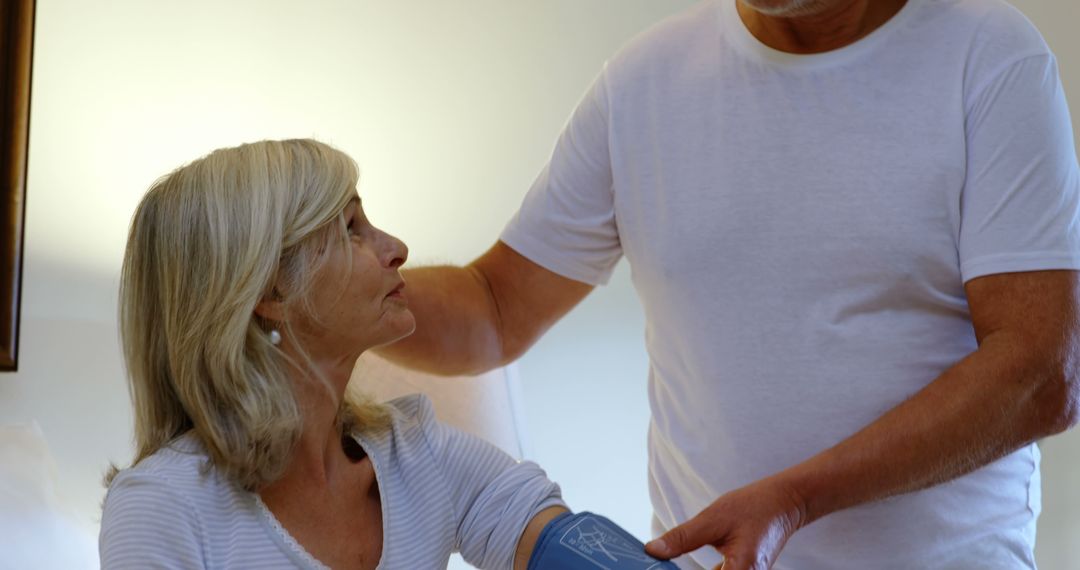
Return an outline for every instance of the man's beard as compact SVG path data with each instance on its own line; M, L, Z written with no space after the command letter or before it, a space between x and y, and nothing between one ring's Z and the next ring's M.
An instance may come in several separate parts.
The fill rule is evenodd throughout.
M779 17L792 17L813 15L821 12L831 4L828 0L739 0L756 11L764 15Z

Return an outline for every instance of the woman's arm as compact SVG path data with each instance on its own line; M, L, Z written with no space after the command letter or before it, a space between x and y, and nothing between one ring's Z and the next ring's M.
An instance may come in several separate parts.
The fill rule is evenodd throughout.
M513 570L526 570L536 544L545 526L552 520L563 513L570 512L567 508L560 506L546 508L539 512L528 524L522 534L515 552Z
M495 569L518 568L518 559L524 559L520 567L524 568L546 523L566 509L558 486L549 480L543 470L533 462L525 461L519 462L492 444L437 420L429 399L421 395L397 401L405 414L413 414L430 449L436 470L441 475L452 510L455 548L467 562L476 567Z

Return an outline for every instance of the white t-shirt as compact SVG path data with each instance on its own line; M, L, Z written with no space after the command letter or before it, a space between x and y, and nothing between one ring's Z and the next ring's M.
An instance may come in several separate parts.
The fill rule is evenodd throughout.
M644 32L610 60L568 123L550 160L501 237L509 246L556 273L595 285L606 281L620 256L626 255L646 315L652 418L649 433L650 483L657 534L693 516L722 494L806 459L848 437L915 393L977 348L963 284L972 278L1002 272L1080 268L1080 180L1068 113L1053 56L1031 23L1000 0L911 0L891 21L857 43L825 54L793 55L767 48L746 31L731 0L702 3ZM937 487L833 514L794 534L775 569L1030 568L1040 499L1039 450L1031 444L986 467ZM695 564L710 568L720 557L707 547L694 553Z
M464 559L479 568L500 569L511 568L514 551L525 526L541 509L563 505L559 489L534 462L518 462L491 444L437 421L429 399L415 394L389 401L394 416L392 428L377 433L353 434L373 462L382 504L383 544L379 570L446 568L451 552L461 552ZM101 569L294 569L317 570L326 568L291 536L256 494L241 489L213 469L204 473L207 454L198 439L190 432L116 477L105 500L100 539Z

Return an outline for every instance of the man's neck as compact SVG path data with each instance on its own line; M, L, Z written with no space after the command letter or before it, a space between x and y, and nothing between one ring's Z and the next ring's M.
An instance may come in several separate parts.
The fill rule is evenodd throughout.
M779 51L800 54L820 53L841 48L851 44L866 36L884 24L900 11L907 0L845 0L836 2L815 14L786 17L765 15L739 0L737 2L738 12L745 26L759 41Z

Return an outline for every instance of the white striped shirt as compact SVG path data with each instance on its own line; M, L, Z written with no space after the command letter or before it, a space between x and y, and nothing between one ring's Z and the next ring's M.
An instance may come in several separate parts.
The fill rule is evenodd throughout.
M393 427L376 434L353 434L373 462L382 501L384 540L379 570L446 568L450 553L458 551L466 561L480 568L511 568L518 539L529 520L543 509L562 504L560 490L534 462L517 462L491 444L437 421L428 399L420 394L392 400ZM127 568L326 568L290 536L256 495L239 488L213 469L204 475L200 471L207 458L198 439L190 432L116 477L106 497L100 537L101 564L104 570Z

